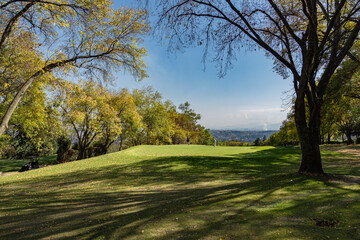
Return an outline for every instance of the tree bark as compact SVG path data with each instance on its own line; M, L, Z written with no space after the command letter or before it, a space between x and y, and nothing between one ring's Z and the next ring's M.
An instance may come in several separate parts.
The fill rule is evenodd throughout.
M39 72L36 74L35 74L24 83L16 95L11 103L2 119L1 123L0 124L0 136L3 134L8 127L8 124L12 115L16 109L16 108L22 97L33 82L33 81L41 75L43 75Z
M299 170L299 174L324 175L324 172L322 166L320 148L320 126L321 122L320 113L320 105L313 107L310 111L310 116L306 122L306 111L305 102L303 98L297 98L295 105L295 118L297 130L301 147L302 157L301 164Z
M347 144L349 145L353 143L352 139L351 135L352 137L351 131L346 131L346 134L345 132L347 139Z
M101 150L101 154L104 155L108 153L110 146L116 141L110 141L108 138L103 145Z
M120 136L120 142L119 147L119 151L122 151L123 149L123 138L124 137Z
M83 147L79 146L79 153L77 159L78 160L86 159L88 156L87 151L88 153L88 149L85 147Z

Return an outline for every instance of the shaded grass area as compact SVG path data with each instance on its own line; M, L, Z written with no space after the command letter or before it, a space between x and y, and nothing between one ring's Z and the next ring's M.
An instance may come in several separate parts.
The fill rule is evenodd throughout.
M325 171L334 175L331 180L304 177L296 174L299 165L300 153L299 148L243 147L167 146L141 146L122 152L86 160L54 166L0 179L0 239L217 239L360 239L360 233L358 229L360 225L360 190L359 181L360 157L352 155L327 151L323 152Z
M30 161L29 159L0 159L0 172L4 172L2 173L9 172L14 172L20 170L22 166ZM57 156L56 155L55 156L51 156L39 157L38 159L40 167L41 166L48 165L56 163Z

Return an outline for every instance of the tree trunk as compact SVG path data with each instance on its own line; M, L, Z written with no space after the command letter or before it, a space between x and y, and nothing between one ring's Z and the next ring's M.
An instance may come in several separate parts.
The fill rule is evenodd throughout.
M108 135L105 140L104 141L104 142L101 147L101 155L103 155L107 154L109 148L112 143L110 141Z
M331 142L331 135L329 133L328 136L327 143L330 144Z
M320 113L320 105L316 106L311 109L310 114L308 121L306 119L306 109L304 99L297 98L295 105L295 118L297 130L301 147L302 159L299 171L300 174L307 174L322 175L324 174L322 166L320 148L320 126L321 122Z
M108 153L110 146L116 141L113 141L107 140L102 147L102 151L101 154L104 155Z
M79 146L79 153L77 159L78 160L86 159L88 155L87 153L88 149L85 147L83 147Z
M119 147L119 151L122 151L123 147L123 138L124 137L120 136L120 142Z
M347 143L349 145L353 143L352 139L351 135L352 137L351 131L346 131L345 135L346 133Z
M41 75L39 74L35 74L35 75L26 81L22 86L18 92L15 96L9 107L4 115L0 124L0 136L3 134L8 127L8 124L12 115L16 109L22 97L35 79L39 76Z

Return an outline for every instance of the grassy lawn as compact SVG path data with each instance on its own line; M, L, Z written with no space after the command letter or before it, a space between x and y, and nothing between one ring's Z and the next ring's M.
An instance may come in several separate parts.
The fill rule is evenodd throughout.
M19 159L0 159L0 172L4 173L11 172L19 171L23 165L29 162L31 160L27 159L23 159L25 160ZM47 156L45 157L41 157L38 159L40 167L45 165L54 164L56 161L57 157L55 156Z
M0 177L0 239L190 239L218 239L360 239L360 156L342 151L328 146L323 149L324 171L335 176L330 180L295 175L300 163L300 150L295 148L251 147L220 147L179 145L177 146L140 146L124 151L86 160L62 164L5 177Z

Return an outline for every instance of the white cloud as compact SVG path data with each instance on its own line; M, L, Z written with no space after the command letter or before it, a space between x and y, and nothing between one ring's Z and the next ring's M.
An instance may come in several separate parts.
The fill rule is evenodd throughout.
M287 112L280 108L256 108L254 109L239 109L232 111L228 109L222 109L215 111L211 111L202 113L202 117L201 124L208 128L215 129L258 129L269 130L278 129L282 121L286 118Z

